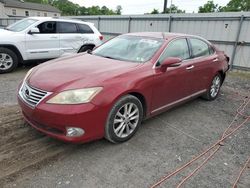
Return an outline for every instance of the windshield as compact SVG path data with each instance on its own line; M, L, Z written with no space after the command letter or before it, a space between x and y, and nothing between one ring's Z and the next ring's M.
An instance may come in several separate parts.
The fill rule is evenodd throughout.
M30 26L34 23L38 21L39 20L31 19L25 19L21 20L7 27L6 29L12 31L17 32L22 31Z
M139 62L140 63L145 62L151 59L152 57L160 47L162 45L163 41L162 39L151 38L134 36L121 36L113 39L105 43L101 46L94 50L92 54L108 58L120 60L125 61Z

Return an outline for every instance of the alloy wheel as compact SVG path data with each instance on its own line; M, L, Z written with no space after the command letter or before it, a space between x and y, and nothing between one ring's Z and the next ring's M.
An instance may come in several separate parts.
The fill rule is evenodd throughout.
M7 70L12 67L13 63L13 60L11 56L5 53L0 53L0 70Z
M122 138L128 137L129 135L133 133L137 126L139 121L139 110L136 104L132 103L126 103L118 110L115 116L115 117L113 125L114 133L115 133L117 137Z
M219 76L217 76L219 75L215 76L212 82L211 88L210 89L210 93L211 97L214 97L212 98L216 97L219 91L221 84L221 80Z

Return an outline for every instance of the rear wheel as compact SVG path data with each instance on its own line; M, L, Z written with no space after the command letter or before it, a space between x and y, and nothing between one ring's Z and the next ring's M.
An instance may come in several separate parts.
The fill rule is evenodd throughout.
M18 60L17 56L12 50L5 48L0 48L0 73L7 73L12 71L16 68L18 64Z
M222 82L222 78L220 74L217 74L213 79L209 89L206 93L206 94L202 96L205 99L210 101L216 99L219 93Z
M114 143L118 143L127 141L128 140L135 134L139 127L141 123L143 116L143 108L141 103L139 99L131 95L126 95L116 102L116 103L111 110L105 127L105 138L110 141Z

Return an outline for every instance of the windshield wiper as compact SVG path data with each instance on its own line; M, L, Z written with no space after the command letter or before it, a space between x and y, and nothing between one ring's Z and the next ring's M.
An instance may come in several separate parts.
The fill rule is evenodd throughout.
M110 59L117 59L109 56L108 56L102 56L102 57Z

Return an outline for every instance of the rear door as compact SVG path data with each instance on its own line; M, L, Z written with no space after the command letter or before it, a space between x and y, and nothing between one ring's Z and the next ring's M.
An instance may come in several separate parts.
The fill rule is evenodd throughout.
M59 50L60 52L59 45L59 34L56 32L57 28L56 22L52 21L47 21L42 23L41 23L36 27L39 29L40 33L36 33L32 34L27 33L25 37L26 54L29 60L30 59L46 59L55 58L59 57Z
M58 22L58 29L60 41L60 55L64 55L68 54L77 53L83 44L82 34L80 33L79 32L78 27L76 23L68 22Z
M211 76L213 76L213 66L216 62L218 60L217 55L209 44L201 39L197 38L189 38L188 40L189 42L192 54L192 59L187 61L190 65L191 66L189 70L191 77L189 81L190 89L189 93L191 94L200 91L204 90L208 88L208 84L211 83Z
M81 41L82 39L83 44L99 44L96 42L97 38L99 42L100 41L99 36L96 35L89 25L85 24L82 24L81 23L77 24L78 26L79 32L81 36Z

